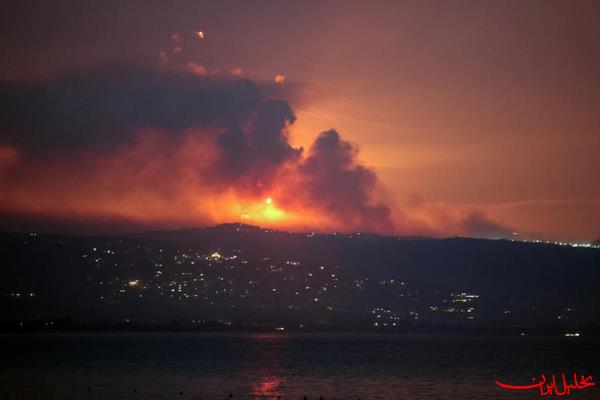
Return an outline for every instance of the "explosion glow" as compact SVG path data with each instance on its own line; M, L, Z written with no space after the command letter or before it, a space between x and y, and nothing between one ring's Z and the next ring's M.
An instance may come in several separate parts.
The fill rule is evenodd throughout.
M487 11L471 18L488 21L478 26L432 16L431 4L413 8L398 4L365 8L358 5L332 9L337 23L323 23L325 4L271 4L266 13L250 3L235 7L194 4L184 7L147 6L142 16L130 6L110 13L81 6L82 23L95 27L75 35L69 29L71 19L59 22L66 27L58 32L49 20L24 11L8 40L0 92L0 216L6 229L106 232L243 222L290 230L331 231L365 231L388 234L437 236L460 235L493 238L543 239L577 241L595 240L600 213L599 190L593 183L598 172L596 89L595 36L594 20L564 20L567 11L545 16L549 22L509 20L510 33L521 31L548 58L531 56L531 51L494 30L498 26ZM124 14L113 22L115 34L100 35L98 15ZM305 13L316 20L309 30L293 16ZM38 31L23 28L43 21L48 25ZM413 20L424 35L409 31ZM454 16L455 7L437 6ZM375 15L356 29L356 21ZM585 60L576 68L566 60ZM571 28L549 32L546 26ZM459 52L455 43L469 43ZM22 10L39 6L27 3Z
M333 130L320 133L308 150L290 146L288 128L296 119L287 102L263 99L254 83L247 80L224 80L200 74L195 70L179 74L124 70L124 80L115 82L99 72L86 77L91 82L106 82L90 91L87 83L75 82L75 90L91 104L84 118L72 114L72 109L59 110L65 123L59 126L41 121L34 135L28 136L18 124L30 118L22 114L30 111L26 105L15 104L13 127L6 138L11 145L3 147L0 174L0 186L6 195L0 201L0 211L27 220L32 219L79 229L82 223L93 231L100 229L120 230L187 227L226 222L238 222L294 230L329 231L366 231L384 233L444 234L448 232L469 232L465 223L497 229L484 215L435 209L435 215L444 220L445 226L440 226L429 211L417 218L408 218L387 199L375 173L359 161L357 148ZM96 98L113 98L119 101L120 109L112 109L112 103L97 103ZM140 114L136 106L143 90L148 109ZM176 101L173 108L163 107L164 93L171 93L168 101ZM84 121L72 134L72 118ZM104 120L104 115L123 115L122 120ZM216 92L221 103L212 104ZM76 135L78 142L71 141L68 135ZM46 92L42 82L39 93Z
M240 216L240 220L245 223L269 226L276 224L285 225L287 218L291 218L291 215L283 210L276 207L271 198L269 197L263 202L259 202L251 205L244 208L244 212Z

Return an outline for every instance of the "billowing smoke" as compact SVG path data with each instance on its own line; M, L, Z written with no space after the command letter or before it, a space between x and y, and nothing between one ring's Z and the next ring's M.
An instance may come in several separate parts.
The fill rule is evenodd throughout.
M36 221L54 221L56 231L67 225L75 230L92 226L123 230L182 227L236 221L293 229L354 231L358 230L385 233L442 233L472 229L487 231L493 223L477 216L455 220L452 227L436 232L434 223L405 216L388 200L375 172L357 160L358 150L333 130L321 133L307 152L290 144L288 128L297 119L287 101L267 99L263 93L276 92L276 83L257 84L234 75L220 76L198 74L187 71L161 71L124 66L73 74L57 80L0 84L0 214L7 226L35 225Z
M259 86L248 80L229 77L202 77L189 73L158 71L128 67L116 67L76 75L53 81L28 83L5 83L0 86L0 144L6 154L18 153L18 158L3 166L1 184L6 194L1 203L4 213L31 213L68 218L78 215L103 219L119 218L159 223L190 221L194 223L212 223L245 218L250 222L300 226L320 223L325 230L328 226L364 228L382 220L391 228L390 210L383 204L371 204L370 195L377 185L376 175L355 161L356 152L334 132L324 133L317 139L308 157L302 158L303 149L290 146L287 129L296 117L287 101L263 99ZM274 191L290 209L274 210L253 206Z
M317 204L325 210L327 214L334 216L337 220L345 222L346 227L358 230L363 229L381 231L391 231L393 227L390 207L380 199L375 199L374 194L378 188L378 179L374 172L357 162L357 149L348 142L341 140L339 134L334 129L320 134L312 146L308 155L299 166L298 170L306 191L305 195L310 199L310 203Z
M205 135L216 136L219 154L218 168L210 172L215 178L231 180L253 173L265 180L267 171L284 162L297 159L302 150L290 147L286 132L287 125L294 122L295 116L286 102L261 99L259 88L251 81L219 78L203 79L192 75L172 72L159 72L133 67L114 67L49 82L1 84L0 89L0 143L11 145L35 156L81 150L111 151L120 144L133 142L142 129L160 130L173 135L180 135L187 130L195 129Z

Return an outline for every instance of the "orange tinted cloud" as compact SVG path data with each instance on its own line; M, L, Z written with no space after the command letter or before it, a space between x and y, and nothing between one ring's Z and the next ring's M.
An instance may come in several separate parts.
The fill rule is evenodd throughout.
M0 128L0 140L7 143L0 155L8 161L0 170L0 215L71 221L72 225L113 225L113 229L174 228L229 222L241 222L290 230L333 231L365 231L389 234L413 234L442 235L457 233L494 236L503 229L479 211L457 212L447 207L418 204L401 210L390 199L374 171L360 161L358 148L333 129L320 133L306 151L291 145L289 128L297 118L287 101L264 99L256 85L248 80L221 80L217 77L126 69L107 72L92 72L87 76L47 83L56 89L50 99L44 82L22 89L18 84L0 94L11 107ZM196 75L200 64L190 64Z
M191 72L197 75L202 76L207 75L207 69L203 66L194 62L189 62L187 65L187 69Z
M139 132L132 143L119 145L108 153L85 151L66 157L19 161L19 165L0 174L0 189L6 194L0 201L0 213L69 220L73 229L93 229L94 225L120 230L192 227L227 222L238 222L288 230L331 232L367 231L388 234L441 236L457 234L471 236L497 237L506 236L506 229L475 210L459 210L442 205L423 203L401 210L378 194L379 184L373 172L356 161L354 149L329 133L322 134L312 150L298 162L290 162L275 166L266 185L238 185L228 180L215 180L212 174L220 156L215 140L220 132L201 132L191 129L178 136L165 132L148 130ZM318 142L331 139L330 148L320 149Z
M86 151L71 157L40 160L26 160L15 170L1 175L0 188L7 194L0 201L0 209L3 213L30 214L61 218L77 217L83 221L98 220L117 220L126 225L171 228L228 222L241 222L288 229L330 230L344 227L343 221L329 214L326 207L320 206L318 200L311 204L303 194L302 179L297 176L294 164L280 166L271 181L260 190L235 185L227 181L214 180L210 174L219 157L218 149L213 140L219 134L190 130L176 137L165 132L145 131L139 133L133 143L120 145L109 153Z
M229 73L233 76L239 77L241 76L243 72L242 68L236 67L238 68L233 68L229 70Z

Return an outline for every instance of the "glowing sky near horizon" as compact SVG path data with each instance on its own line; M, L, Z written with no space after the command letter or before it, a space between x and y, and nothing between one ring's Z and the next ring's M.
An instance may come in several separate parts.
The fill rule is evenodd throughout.
M60 1L52 4L41 2L7 2L1 6L0 27L2 54L0 73L3 82L38 82L110 65L133 64L156 68L179 68L206 80L224 74L269 83L267 96L287 99L297 118L289 127L289 144L309 150L319 133L333 129L359 149L358 160L377 173L386 202L397 210L397 233L410 233L469 234L454 221L472 212L521 235L572 240L592 240L600 238L600 95L599 3L594 1L418 2L366 2L334 1L304 2L238 1L210 2L183 1L170 4L160 1L96 2ZM236 195L224 190L201 207L207 217L193 222L228 222L233 218L293 229L309 229L314 225L343 230L345 225L325 218L324 213L277 192L285 189L284 181L275 180L270 193ZM89 194L74 193L55 176L32 190L5 177L3 189L10 192L9 204L22 204L4 211L4 226L10 228L24 214L28 223L40 215L71 219L97 217L86 210ZM106 183L116 178L95 166L89 167L102 190L97 208L106 210L107 219L119 217L117 209L146 227L144 211L131 206L139 199L155 198L140 188L125 198L110 197L110 191L126 186L127 182ZM138 179L119 156L152 156L158 170L166 167L155 159L162 153L151 146L153 135L108 156L98 156L98 162L124 168L123 178ZM186 219L168 209L167 200L148 201L148 210L174 228ZM0 169L12 164L20 152L13 144L0 142ZM63 187L70 200L40 195L44 186ZM31 167L24 176L43 181L41 169ZM53 166L57 176L70 176L70 182L87 181ZM195 209L182 195L174 202L187 211ZM187 157L189 152L180 147L169 150L178 157ZM230 205L227 210L207 211L224 202ZM177 193L185 193L178 182ZM347 228L361 228L358 222ZM181 166L179 174L189 173Z

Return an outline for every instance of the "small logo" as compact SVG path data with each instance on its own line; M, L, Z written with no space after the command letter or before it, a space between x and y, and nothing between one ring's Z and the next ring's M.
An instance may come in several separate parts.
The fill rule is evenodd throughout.
M499 386L505 389L518 390L527 390L538 389L541 396L562 396L571 394L571 390L580 390L595 386L595 384L591 375L587 376L583 375L583 374L578 377L577 373L573 373L572 376L566 377L568 376L563 372L558 380L554 374L549 379L542 373L539 380L535 377L531 377L531 382L537 382L529 385L511 385L500 382L496 379L495 383Z

